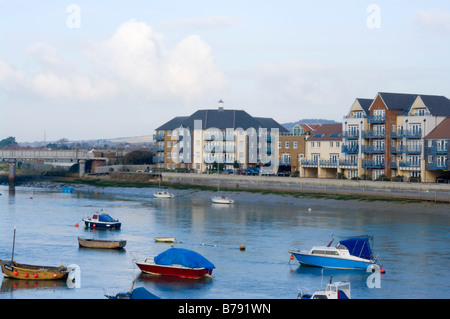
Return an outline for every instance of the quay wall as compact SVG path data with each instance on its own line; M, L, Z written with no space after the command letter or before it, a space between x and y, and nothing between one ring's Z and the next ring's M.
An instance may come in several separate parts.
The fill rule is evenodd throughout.
M213 187L218 187L229 190L249 190L281 192L302 193L315 193L357 196L379 198L390 198L412 200L419 200L439 202L450 202L450 184L393 182L375 181L334 179L300 178L287 177L265 176L225 175L210 174L174 173L162 173L162 181L171 184L180 184Z

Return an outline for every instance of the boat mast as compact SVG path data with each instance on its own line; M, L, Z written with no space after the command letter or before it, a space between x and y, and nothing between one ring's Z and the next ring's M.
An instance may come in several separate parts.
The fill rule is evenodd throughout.
M15 240L16 230L16 226L14 226L14 230L13 241L12 256L11 261L11 266L13 263L14 254Z

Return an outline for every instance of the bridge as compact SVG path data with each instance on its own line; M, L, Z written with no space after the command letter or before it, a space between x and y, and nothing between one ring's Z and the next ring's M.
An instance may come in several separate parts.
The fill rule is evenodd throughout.
M0 149L0 160L9 162L9 180L14 182L15 174L15 165L18 160L44 160L56 162L61 161L65 161L74 164L79 163L79 172L80 178L85 172L85 165L87 160L93 160L108 161L108 158L99 157L95 157L93 151L81 150L59 150L37 149Z

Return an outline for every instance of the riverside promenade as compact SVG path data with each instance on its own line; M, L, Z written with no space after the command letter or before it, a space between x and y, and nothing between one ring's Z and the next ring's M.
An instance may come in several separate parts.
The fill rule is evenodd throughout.
M450 203L450 184L432 183L386 182L382 181L331 179L304 178L292 177L260 176L230 175L204 174L182 173L170 173L164 172L162 175L162 181L168 184L195 185L195 186L218 187L223 190L234 191L245 190L294 193L313 193L356 196L376 198L384 198L414 200L420 200L438 202L446 202Z

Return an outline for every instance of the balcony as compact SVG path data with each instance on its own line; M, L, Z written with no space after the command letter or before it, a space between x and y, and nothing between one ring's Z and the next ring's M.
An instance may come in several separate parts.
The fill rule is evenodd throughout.
M318 160L316 159L309 160L303 159L305 160L301 160L301 164L302 166L317 167L318 165Z
M342 133L342 137L344 138L351 139L358 139L359 137L359 131L343 131Z
M450 170L449 163L449 161L447 160L445 161L434 161L430 163L427 163L426 166L427 170Z
M429 147L426 148L426 153L429 154L435 154L442 155L449 154L449 151L447 143L446 145L433 146Z
M336 160L320 160L319 163L320 163L320 167L331 167L329 168L337 167L337 165L338 161Z
M361 149L362 153L384 153L385 151L385 146L383 145L362 145Z
M351 144L347 145L343 144L341 148L342 153L358 153L359 151L359 145L357 144Z
M165 146L163 145L157 145L156 148L156 152L163 152L165 150Z
M421 154L422 152L422 146L420 145L400 145L398 146L391 146L390 148L390 152L393 153L397 153L416 154Z
M366 130L368 131L363 131L362 134L363 138L374 139L378 139L385 138L385 131L383 130Z
M421 138L422 136L422 131L421 129L417 129L415 130L404 130L390 131L390 137L393 138Z
M165 134L154 134L153 138L154 138L155 141L164 141L165 137Z
M385 164L384 160L364 160L362 164L362 167L365 168L375 168L380 169L385 168Z
M153 162L156 163L164 163L164 158L160 156L153 156Z
M339 162L339 166L342 167L346 166L347 167L357 167L357 160L349 159L340 159Z
M402 169L420 169L420 161L399 161L399 168Z
M385 115L371 115L367 117L367 122L370 123L385 123Z

